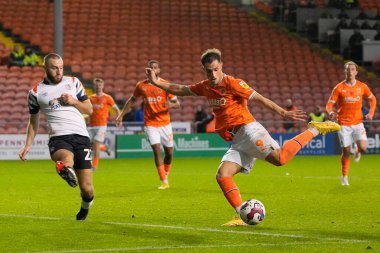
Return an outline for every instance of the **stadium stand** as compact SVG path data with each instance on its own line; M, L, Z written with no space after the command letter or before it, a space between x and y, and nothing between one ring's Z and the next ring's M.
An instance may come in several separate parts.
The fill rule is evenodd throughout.
M64 61L74 74L79 72L83 79L90 80L96 77L103 77L106 82L105 91L115 96L127 98L131 94L138 80L145 78L144 68L149 58L161 61L162 77L173 81L187 84L204 79L199 62L201 51L214 46L222 50L225 72L231 75L240 77L259 91L281 105L288 98L293 98L296 106L308 112L312 111L316 103L324 106L333 86L343 78L341 61L333 61L319 50L311 47L309 43L298 38L267 21L253 17L227 3L214 0L207 1L201 0L163 0L157 5L148 0L132 1L112 0L108 1L94 0L64 0ZM40 47L43 53L51 53L53 45L53 4L46 0L24 1L14 1L0 0L0 22L4 28L23 40ZM20 86L17 93L23 93L34 84L41 78L40 68L21 69L14 70L0 70L0 80L4 77L8 86ZM187 97L181 98L182 106L181 110L172 114L172 121L192 121L195 110L194 103L206 103L206 101ZM278 116L251 105L251 109L257 119L270 121L283 120ZM360 80L367 81L377 88L379 83L377 79L370 80L365 76L360 76ZM7 127L3 131L17 132L15 128ZM284 130L274 125L272 131L278 132ZM26 114L24 105L20 110L21 114ZM24 128L18 127L18 132L24 132ZM19 15L20 11L29 15ZM5 101L0 101L1 108ZM380 93L375 87L374 92Z
M380 2L376 0L358 0L358 3L361 9L366 10L376 10L380 11Z

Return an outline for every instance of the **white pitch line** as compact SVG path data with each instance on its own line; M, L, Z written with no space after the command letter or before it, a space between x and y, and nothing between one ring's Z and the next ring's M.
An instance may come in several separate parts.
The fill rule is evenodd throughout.
M241 234L262 236L275 237L295 238L316 240L315 239L327 241L333 241L337 242L339 241L343 242L356 243L367 242L364 240L357 240L337 238L325 237L312 237L300 234L299 235L262 232L235 230L230 230L210 228L201 228L182 226L161 225L157 224L132 223L124 222L95 221L94 221L87 221L85 222L101 223L99 224L111 225L134 226L141 227L162 228L192 231L213 232L220 233L224 233ZM0 217L11 217L31 219L46 220L54 220L73 221L75 220L67 218L51 217L41 217L28 215L6 214L0 214Z
M280 246L278 247L288 246L311 245L318 245L322 244L337 243L335 242L298 242L300 243L294 242L296 243L277 243L279 244L271 243L264 243L244 244L212 245L190 245L168 246L144 246L136 247L114 248L108 248L80 250L66 250L52 251L48 251L32 252L35 253L73 253L96 252L104 252L125 251L147 251L158 250L181 249L196 249L219 248L228 248L251 247L256 247L260 246L265 247L273 247ZM28 253L28 251L27 251L23 253Z

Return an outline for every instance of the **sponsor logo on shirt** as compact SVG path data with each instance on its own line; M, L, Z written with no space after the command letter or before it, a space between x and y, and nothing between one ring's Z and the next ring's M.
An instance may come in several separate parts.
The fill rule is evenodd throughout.
M347 103L355 103L360 101L360 96L355 96L357 97L344 97L344 102Z
M61 105L58 100L59 99L55 98L51 100L48 102L49 107L53 110L55 110L61 107Z
M162 101L162 97L160 96L156 96L158 97L148 97L144 98L144 102L151 103L157 103Z
M102 109L104 106L104 104L93 104L93 108L96 109Z
M220 98L222 99L209 99L208 101L211 106L225 106L226 104L226 99L224 98Z

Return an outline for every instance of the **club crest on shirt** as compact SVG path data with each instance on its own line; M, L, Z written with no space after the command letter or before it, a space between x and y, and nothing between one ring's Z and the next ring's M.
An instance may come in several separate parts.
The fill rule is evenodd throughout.
M70 84L69 83L65 85L67 86L65 86L67 90L71 90L72 88Z
M43 97L46 97L48 94L48 92L44 92L40 95Z
M242 81L238 83L241 85L239 86L241 86L245 89L249 89L250 87L248 84L243 81Z
M223 87L221 90L221 94L225 94L226 91Z

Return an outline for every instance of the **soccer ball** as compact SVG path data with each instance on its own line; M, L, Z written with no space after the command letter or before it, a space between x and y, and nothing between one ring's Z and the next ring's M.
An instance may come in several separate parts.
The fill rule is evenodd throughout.
M240 209L240 216L242 220L246 223L250 225L255 225L261 223L265 216L265 208L263 204L258 200L254 199L250 199L252 200L248 200L243 203Z

